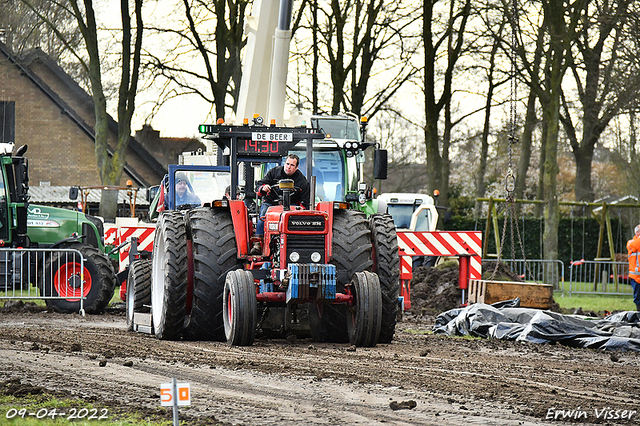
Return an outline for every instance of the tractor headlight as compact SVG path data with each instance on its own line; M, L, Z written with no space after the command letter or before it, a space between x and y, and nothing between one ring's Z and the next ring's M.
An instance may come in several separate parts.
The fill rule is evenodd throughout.
M352 157L358 154L358 153L360 149L360 145L356 142L346 142L343 146L345 150L345 155L348 157Z
M311 258L312 262L318 263L321 259L322 258L321 254L317 252L313 252L311 255Z
M300 257L299 253L294 251L292 252L291 252L289 256L289 260L294 263L299 261Z

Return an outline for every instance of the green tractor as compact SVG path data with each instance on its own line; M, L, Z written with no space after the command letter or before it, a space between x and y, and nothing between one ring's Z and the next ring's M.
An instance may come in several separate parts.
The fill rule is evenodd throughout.
M40 297L44 298L49 309L67 313L83 311L90 313L100 313L106 308L113 294L116 283L116 276L111 262L105 253L103 225L100 219L77 211L30 204L28 192L29 188L28 163L25 157L26 145L20 146L12 156L13 144L0 147L0 238L0 290L13 293L18 289L29 293L32 285L37 286Z

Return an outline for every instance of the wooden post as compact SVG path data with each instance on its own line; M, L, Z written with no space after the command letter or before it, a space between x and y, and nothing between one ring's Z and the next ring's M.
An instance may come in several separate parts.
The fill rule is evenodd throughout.
M492 222L492 210L494 206L494 202L493 197L490 197L489 200L488 210L483 243L483 252L487 258L488 256L488 243L490 234L490 230Z

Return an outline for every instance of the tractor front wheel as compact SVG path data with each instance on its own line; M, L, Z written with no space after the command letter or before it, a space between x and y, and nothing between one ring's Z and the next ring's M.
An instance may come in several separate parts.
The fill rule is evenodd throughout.
M380 334L383 313L382 304L382 296L379 279L377 275L367 271L355 273L348 290L353 294L354 302L349 308L351 315L349 316L347 325L350 344L360 347L371 347L376 345Z
M78 312L81 306L80 298L84 297L83 306L86 313L94 314L103 312L112 298L116 283L116 276L110 261L105 254L96 248L78 243L75 243L63 248L78 250L85 260L81 261L80 255L74 252L52 252L50 257L46 260L44 273L41 282L40 290L44 297L52 297L45 301L48 308L58 312L69 313Z
M235 270L229 272L226 277L224 291L223 304L223 311L224 327L227 343L231 345L242 346L248 346L252 345L254 341L257 321L257 306L256 289L253 276L251 272L243 270Z

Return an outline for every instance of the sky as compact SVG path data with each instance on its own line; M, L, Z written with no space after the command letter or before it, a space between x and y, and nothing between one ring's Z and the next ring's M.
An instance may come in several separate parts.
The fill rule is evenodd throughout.
M140 129L148 121L155 130L159 130L162 137L188 137L199 136L198 125L205 123L213 123L216 117L210 117L212 106L197 95L185 96L171 100L161 107L153 118L148 118L152 110L154 101L158 98L161 82L157 81L140 88L136 98L136 109L132 122L132 133ZM144 19L146 23L152 23L159 26L163 25L163 21L175 21L181 18L182 7L179 2L164 0L144 2ZM416 87L410 85L402 89L403 93L397 94L394 98L395 107L407 112L414 123L422 123L423 107L415 108L424 102L421 91ZM104 0L96 0L96 15L100 21L98 25L108 29L121 29L120 8L115 6L114 1ZM117 51L119 47L106 31L103 42L106 46L105 51ZM290 63L288 80L289 84L296 85L296 64ZM201 59L197 58L188 62L188 67L193 70L203 66ZM152 43L162 43L162 41L152 41L149 33L145 33L144 43L152 48ZM115 100L109 104L111 114L115 117ZM375 80L370 81L371 91L375 90ZM464 103L478 102L467 97ZM370 122L370 129L374 128L374 122ZM177 2L179 11L174 11Z
M170 100L160 108L153 118L148 118L152 110L154 101L158 98L159 87L162 83L158 81L139 88L136 100L136 110L132 120L132 133L140 129L148 121L155 130L159 130L161 137L188 137L199 136L198 125L205 123L213 123L216 117L209 116L213 107L198 95L184 96ZM181 19L180 12L174 12L176 2L165 0L154 2L145 2L144 14L143 18L146 24L163 25L163 20L174 20ZM120 7L114 7L113 1L103 0L96 0L96 15L99 21L99 26L108 29L121 29ZM415 106L421 101L416 97L419 91L411 90L410 92L396 98L409 105L409 110L416 110ZM115 52L119 50L119 46L107 30L101 40L105 52ZM296 65L290 62L288 80L289 84L296 84ZM203 66L202 60L197 58L187 63L190 69L196 69ZM114 98L109 104L109 113L116 117L116 102ZM145 45L162 42L151 41L150 33L145 33L143 41ZM119 75L113 75L113 81L119 81ZM114 53L112 60L120 59ZM375 82L371 81L372 89ZM287 110L284 117L288 116Z

